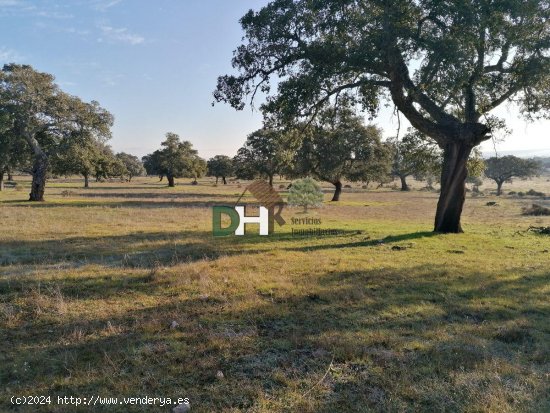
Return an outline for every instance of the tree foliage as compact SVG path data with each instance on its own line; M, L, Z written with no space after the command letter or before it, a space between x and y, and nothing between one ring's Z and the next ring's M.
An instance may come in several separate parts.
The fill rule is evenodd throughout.
M390 171L389 153L386 146L381 141L381 130L375 126L371 125L365 126L363 120L348 108L337 110L326 110L304 131L300 147L296 153L294 161L296 174L304 176L311 175L320 180L332 183L335 187L333 201L339 200L343 180L359 182L373 179L373 175L381 176L388 175Z
M336 102L344 95L360 104L374 116L383 101L390 100L415 128L435 140L443 151L440 198L437 209L434 230L442 232L462 232L460 220L465 197L466 164L472 148L491 137L493 124L486 115L504 102L514 101L526 117L548 116L550 103L550 8L546 1L534 0L483 1L433 0L380 2L376 0L274 0L257 12L249 11L240 22L245 33L244 42L234 53L233 65L240 73L219 77L214 98L240 109L260 91L268 95L262 109L267 116L285 121L315 116L326 105ZM276 92L271 89L270 82L277 79Z
M441 165L440 156L440 152L436 145L429 138L417 131L411 128L407 132L402 139L395 137L386 141L390 148L392 159L392 175L401 180L401 190L405 191L409 189L406 178L412 176L420 180L424 179Z
M166 140L161 143L162 148L148 155L143 158L143 163L148 175L156 175L162 178L166 176L170 187L175 186L174 178L190 177L196 179L201 176L206 172L206 162L198 156L198 152L194 148L190 141L181 141L178 135L169 131L166 135Z
M272 185L274 176L283 173L289 169L293 154L292 149L294 144L293 135L281 129L276 129L265 127L252 133L248 136L244 145L238 151L233 160L235 169L235 173L238 178L245 179L252 179L259 178L268 179L270 185Z
M233 175L234 169L233 159L228 156L224 155L217 155L207 161L207 175L212 176L216 178L216 183L218 183L218 180L221 176L224 186L226 183L226 178Z
M33 170L33 182L31 188L30 200L35 201L43 200L46 178L51 156L56 154L62 148L68 147L64 144L66 140L104 142L111 137L110 129L113 123L113 116L96 102L86 103L81 100L62 91L54 82L54 77L50 74L39 72L27 65L8 64L4 66L0 74L0 104L1 112L8 113L13 123L12 130L15 135L24 139L34 157Z
M485 173L486 177L493 180L497 183L497 195L501 195L504 182L510 181L513 177L522 178L528 178L536 175L540 173L541 169L540 163L532 159L524 159L511 155L507 156L490 158L485 161L486 166Z
M137 156L133 155L123 152L116 153L116 158L124 165L124 169L123 174L127 178L130 183L133 177L137 176L141 176L145 174L145 170L142 162Z

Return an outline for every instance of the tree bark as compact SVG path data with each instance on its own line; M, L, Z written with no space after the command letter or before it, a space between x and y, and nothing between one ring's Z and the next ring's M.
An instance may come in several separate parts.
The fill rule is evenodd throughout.
M503 182L501 181L497 181L497 194L495 195L500 196L502 194L502 190Z
M222 176L222 181L225 186L227 184L226 177L224 176Z
M273 186L273 175L269 175L269 184L272 188Z
M4 171L0 171L0 191L3 191L4 187Z
M217 186L218 182L219 178L220 177L216 176L216 181L215 183Z
M335 187L335 191L333 195L333 197L331 201L339 201L341 192L342 190L342 183L339 181L335 181L337 182L333 182L333 184Z
M85 188L89 188L89 176L90 175L86 174L84 176L84 186Z
M441 191L437 207L434 231L442 233L459 233L463 232L461 225L461 215L465 201L466 187L465 181L467 177L467 161L473 146L462 141L454 142L447 142L443 149L443 160L441 180Z
M13 182L13 178L12 171L10 169L8 169L7 174L7 180L11 182L12 180Z
M168 182L168 186L171 187L175 187L175 183L174 176L168 175L167 176Z
M409 191L410 189L406 181L406 176L400 176L401 186L401 191Z
M35 155L35 158L32 171L32 177L33 175L29 201L44 201L44 195L46 182L47 178L48 158L46 154L42 152Z

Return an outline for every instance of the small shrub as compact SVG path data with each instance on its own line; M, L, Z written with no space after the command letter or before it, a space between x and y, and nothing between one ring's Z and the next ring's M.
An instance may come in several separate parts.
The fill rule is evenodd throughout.
M66 197L72 196L76 194L72 191L68 190L64 190L61 192L61 196Z
M323 194L320 186L314 179L307 177L309 178L300 179L292 182L292 186L289 190L288 201L289 204L295 206L300 206L304 207L304 212L307 212L308 207L313 207L322 205L323 199Z
M520 191L519 193L518 191L517 195L520 197L524 197L525 195L525 193Z
M345 188L351 189L352 188L351 185L344 185L344 189Z
M515 195L518 193L515 191L511 191L507 194L511 195Z
M526 195L530 196L543 197L545 196L545 193L533 190L534 189L530 189L530 190L526 192Z
M547 208L537 204L531 204L533 205L529 208L523 208L522 214L524 215L533 216L550 216L550 208Z

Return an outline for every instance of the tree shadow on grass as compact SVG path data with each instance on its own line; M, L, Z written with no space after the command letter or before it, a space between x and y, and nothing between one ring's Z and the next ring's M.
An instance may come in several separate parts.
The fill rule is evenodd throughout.
M410 241L423 238L431 237L439 235L438 233L423 231L408 233L394 236L392 235L378 239L365 239L353 242L331 243L318 245L285 248L289 251L300 251L304 252L329 249L352 248L380 246L378 245L396 243L406 241Z
M470 271L460 274L443 266L422 265L399 269L342 272L328 271L314 279L297 279L295 288L274 285L274 293L268 296L258 292L257 297L241 303L246 295L201 297L188 293L148 308L135 307L126 311L67 322L57 321L44 325L35 317L24 324L4 329L1 334L6 350L0 361L5 367L0 375L2 384L14 392L37 387L61 394L104 393L121 396L130 389L146 393L172 395L184 389L196 412L247 411L263 406L263 411L316 412L323 411L356 412L416 411L420 412L501 409L519 411L541 411L545 397L544 372L549 359L545 321L550 314L544 303L544 289L550 282L550 272L536 273L524 278L499 279L496 273ZM109 296L120 293L118 285L105 284L103 294ZM19 368L24 359L32 367L24 372ZM117 407L110 411L133 411L128 407ZM218 369L224 373L224 380L215 379ZM168 328L173 319L179 324L175 329Z

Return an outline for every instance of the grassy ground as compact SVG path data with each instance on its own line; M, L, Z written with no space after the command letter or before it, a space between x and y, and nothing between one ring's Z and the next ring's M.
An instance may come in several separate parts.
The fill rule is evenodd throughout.
M365 191L355 184L343 194L341 203L328 203L308 215L322 219L322 228L350 230L344 235L312 238L292 237L290 224L278 229L276 235L217 238L211 236L211 204L234 202L244 188L236 183L217 187L205 180L195 187L185 183L171 190L153 179L142 178L132 183L98 183L86 191L77 180L50 182L46 203L26 204L28 181L0 193L0 343L0 411L104 412L171 411L168 407L97 406L93 408L55 405L13 408L8 401L12 395L189 397L194 412L550 412L550 237L527 232L529 225L550 225L550 217L522 217L520 208L542 200L533 198L481 196L467 198L463 221L466 235L432 235L431 231L437 193L416 190L406 193L391 190ZM504 190L526 191L531 188L550 193L549 181L517 181ZM299 209L285 209L284 218L303 217ZM496 199L498 206L485 205Z

